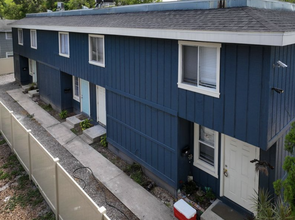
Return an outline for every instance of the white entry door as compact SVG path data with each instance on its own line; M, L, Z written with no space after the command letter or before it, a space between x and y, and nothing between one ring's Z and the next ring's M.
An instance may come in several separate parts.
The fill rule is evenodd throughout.
M97 104L97 121L104 125L106 125L106 99L105 88L98 86L96 86Z
M248 210L253 212L253 201L252 199L255 194L255 191L258 192L258 187L259 177L258 172L255 171L255 164L250 162L251 160L255 159L259 159L259 148L225 135L224 140L224 168L223 172L224 188L224 195L231 200Z

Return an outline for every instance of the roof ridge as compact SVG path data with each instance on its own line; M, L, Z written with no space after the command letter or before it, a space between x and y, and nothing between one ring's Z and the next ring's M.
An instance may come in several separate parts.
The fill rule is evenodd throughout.
M265 27L272 30L273 31L280 31L279 27L269 20L264 16L262 16L261 11L266 10L268 9L259 9L251 7L245 7L244 6L243 11L256 20ZM248 8L248 10L245 10L245 8Z

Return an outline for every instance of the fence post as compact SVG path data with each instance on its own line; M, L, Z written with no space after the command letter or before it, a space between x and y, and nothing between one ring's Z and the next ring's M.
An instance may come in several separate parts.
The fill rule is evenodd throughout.
M31 157L32 159L31 154L31 142L30 140L31 130L27 130L27 134L28 140L27 139L28 143L28 147L29 159L29 179L32 180L32 164Z
M14 139L13 141L14 135L13 134L14 130L13 115L12 117L13 111L9 111L10 115L11 129L11 148L14 153L15 153L14 146Z
M104 220L104 215L106 214L106 210L104 206L103 206L99 208L98 207L98 211L99 211L101 215L101 219L99 220Z
M2 134L2 119L3 121L2 116L2 112L3 104L0 100L0 131Z
M54 160L55 164L55 187L56 191L55 189L56 203L56 220L59 220L59 201L58 197L59 193L58 184L58 166L59 158L55 158Z

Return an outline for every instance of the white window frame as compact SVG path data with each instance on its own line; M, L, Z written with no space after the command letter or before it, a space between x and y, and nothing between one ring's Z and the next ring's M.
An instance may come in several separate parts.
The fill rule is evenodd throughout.
M59 55L65 57L69 58L70 56L70 47L69 40L70 42L69 32L58 32L58 37L59 51ZM68 54L61 53L61 45L60 38L61 34L68 35Z
M75 76L72 76L73 90L73 99L79 102L80 102L80 80L77 76L78 82L79 95L78 97L75 93Z
M13 52L6 52L6 58L9 58L9 56L13 57Z
M19 45L23 45L23 39L24 41L23 36L23 29L18 29L18 43ZM22 33L20 37L20 31Z
M5 39L7 40L11 40L12 38L12 32L6 32L5 33ZM9 39L8 34L10 33L11 35L11 37Z
M95 65L102 67L105 67L105 46L104 35L93 35L89 34L88 43L89 41L89 63ZM91 47L91 37L96 38L102 38L103 40L103 62L97 62L92 60Z
M37 49L37 32L36 30L30 30L30 36L31 48L36 49ZM33 40L32 35L35 35L35 44L36 46L33 46L33 42L34 44Z
M214 166L200 159L200 140L199 133L200 125L199 125L195 123L194 126L194 166L195 166L209 174L217 178L218 178L218 139L219 133L215 131L214 132Z
M198 42L184 41L180 41L178 42L179 46L179 57L178 59L179 63L178 68L179 66L178 73L178 88L179 88L191 91L210 96L217 98L221 97L220 96L219 86L220 82L220 52L221 44L217 43L204 43ZM198 86L183 82L183 68L182 63L183 53L182 55L183 46L189 46L200 47L198 46L207 47L211 47L216 48L217 52L216 67L216 88L209 88L202 86Z

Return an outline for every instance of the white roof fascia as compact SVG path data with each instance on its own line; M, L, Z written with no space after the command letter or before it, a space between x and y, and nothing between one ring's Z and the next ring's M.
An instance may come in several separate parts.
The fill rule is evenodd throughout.
M57 31L63 31L77 33L97 34L112 35L126 36L141 37L153 38L170 39L178 40L199 41L210 42L227 43L248 44L257 45L280 46L284 46L292 44L295 44L295 32L237 32L223 31L189 30L179 30L157 29L124 28L102 27L85 27L63 26L49 26L27 25L11 25L15 28L32 29L40 30Z

